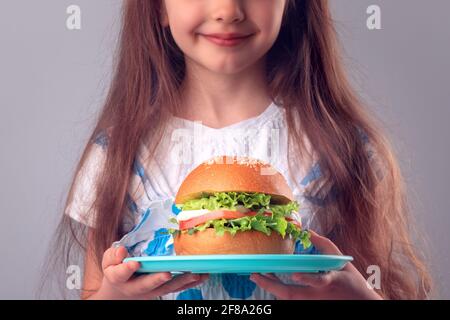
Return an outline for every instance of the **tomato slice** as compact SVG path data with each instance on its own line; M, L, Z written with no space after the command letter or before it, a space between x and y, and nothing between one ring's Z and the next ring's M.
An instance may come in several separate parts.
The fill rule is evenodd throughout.
M179 229L182 230L189 229L202 224L210 220L221 219L226 219L228 220L241 218L247 216L253 216L257 214L257 212L251 211L244 213L238 211L224 210L215 210L203 215L179 222ZM265 212L264 215L271 215L271 212Z
M292 218L286 217L285 219L290 222L292 223L300 228L301 228L301 223L299 221Z
M257 214L255 211L251 211L244 213L238 211L224 210L215 210L200 216L196 217L186 220L179 221L179 229L184 230L189 229L202 224L210 220L223 219L221 218L229 220L241 218L247 216L253 216ZM286 220L290 221L295 224L299 227L301 227L298 221L291 218L286 218ZM269 216L272 214L269 212L264 212L264 215Z
M250 213L242 213L238 211L224 210L215 210L203 215L179 222L179 229L182 230L189 229L206 222L210 220L220 219L224 218L225 219L235 219L245 217Z

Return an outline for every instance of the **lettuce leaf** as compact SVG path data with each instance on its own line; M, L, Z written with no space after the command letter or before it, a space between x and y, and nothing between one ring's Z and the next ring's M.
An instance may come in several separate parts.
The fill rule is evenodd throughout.
M260 214L253 216L248 216L236 219L232 219L228 220L224 219L220 219L210 220L205 223L186 230L169 229L169 233L175 236L178 232L192 234L199 231L203 231L209 228L214 228L217 235L222 236L225 232L229 232L232 236L239 232L254 230L259 231L269 235L273 232L277 232L284 238L287 236L294 239L295 241L300 240L304 248L308 248L311 244L309 240L309 233L288 221L284 217L276 216L267 216Z
M199 231L203 231L208 228L214 228L217 235L222 236L226 231L233 235L239 232L250 230L256 230L264 233L269 236L273 231L277 232L284 238L288 236L296 240L300 240L304 248L308 248L311 245L309 232L305 231L286 219L291 213L299 211L299 204L295 201L283 205L270 203L271 196L261 193L231 192L218 192L211 194L203 193L200 198L191 200L176 206L182 210L202 210L200 209L215 210L222 209L235 210L238 204L258 213L256 215L227 220L221 219L210 220L202 224L187 230L169 229L169 233L174 235L178 232L192 234ZM171 222L176 224L177 220L172 217ZM263 215L264 212L271 212L271 215Z
M261 212L270 211L277 215L288 216L293 211L298 211L299 207L298 203L294 201L284 205L278 204L270 204L271 196L261 193L233 192L216 192L212 194L202 194L200 198L190 200L182 204L177 205L178 208L182 210L198 210L205 209L212 210L223 209L236 210L236 205L241 205L253 211Z
M269 210L275 214L273 215L277 215L285 217L289 216L292 212L298 212L299 208L299 204L295 201L284 205L273 204L269 205Z

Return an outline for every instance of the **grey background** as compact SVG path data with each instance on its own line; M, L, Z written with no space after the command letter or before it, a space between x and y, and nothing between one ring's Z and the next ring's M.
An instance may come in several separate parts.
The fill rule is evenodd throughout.
M39 0L3 0L0 12L0 151L0 210L1 214L0 235L0 298L8 299L17 298L33 299L47 244L61 212L74 167L105 95L110 75L111 55L116 39L119 22L118 14L121 4L120 0ZM384 122L399 155L402 168L407 181L411 204L420 228L426 232L430 242L430 262L436 282L440 285L440 297L450 299L450 238L448 230L450 226L448 183L449 174L445 164L450 161L449 143L450 89L448 85L450 70L450 2L443 0L422 1L416 0L331 0L334 15L347 55L346 63L357 87ZM82 8L82 31L70 31L66 29L66 8L73 3ZM366 27L366 7L377 3L382 9L382 30L369 31Z

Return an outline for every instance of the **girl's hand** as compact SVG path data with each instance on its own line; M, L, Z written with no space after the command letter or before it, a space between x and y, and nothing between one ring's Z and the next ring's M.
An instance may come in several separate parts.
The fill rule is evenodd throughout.
M133 299L146 300L153 299L166 294L183 290L197 285L207 279L208 275L185 274L172 278L171 272L161 272L148 275L132 276L140 267L140 263L135 261L131 261L124 263L122 262L128 255L126 248L122 246L115 248L109 248L104 254L102 262L103 278L100 289L89 298L92 299Z
M284 283L277 277L273 274L252 274L250 280L254 281L258 286L275 295L277 299L294 300L325 299L381 299L381 297L373 290L368 287L365 279L351 263L347 263L342 270L319 274L297 273L292 273L292 280L300 285L289 285ZM343 255L332 241L311 231L311 242L322 254Z

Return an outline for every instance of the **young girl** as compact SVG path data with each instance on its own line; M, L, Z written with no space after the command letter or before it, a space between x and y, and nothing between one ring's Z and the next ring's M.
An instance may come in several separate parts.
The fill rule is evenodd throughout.
M157 0L125 0L121 35L115 74L107 100L77 168L60 227L62 249L69 250L74 243L83 247L85 260L81 297L91 299L337 299L411 299L428 297L431 285L426 269L408 234L407 206L401 174L389 143L349 84L342 66L336 35L326 0ZM178 213L172 203L179 186L188 173L200 163L218 155L248 156L268 161L284 175L301 207L304 226L312 230L311 241L319 253L352 255L355 259L342 270L318 275L299 274L205 275L185 274L173 277L169 272L135 276L139 263L122 261L128 256L173 255L173 240L166 230L173 226L167 221ZM371 289L365 279L373 266L379 271L380 285ZM296 253L314 253L297 246Z

